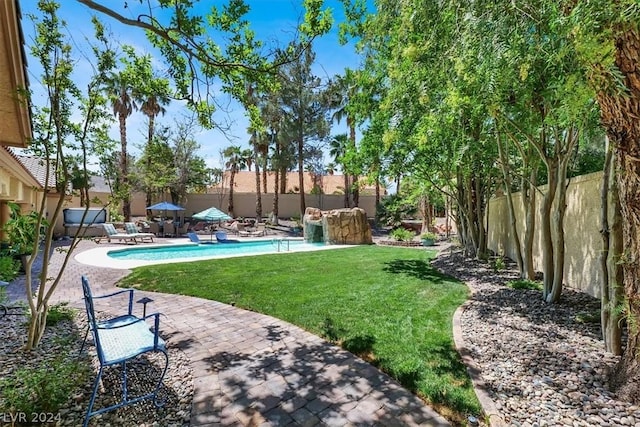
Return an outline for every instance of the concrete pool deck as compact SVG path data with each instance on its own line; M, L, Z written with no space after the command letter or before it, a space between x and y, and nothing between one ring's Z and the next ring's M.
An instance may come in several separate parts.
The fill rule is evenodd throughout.
M136 298L147 296L153 298L152 309L162 313L161 330L170 346L180 348L189 359L193 378L194 393L190 418L190 426L420 426L444 427L451 425L420 399L384 373L350 353L300 328L275 318L217 302L193 297L136 291ZM81 275L87 275L97 296L114 291L116 282L128 274L128 270L82 264L73 258L67 267L52 302L65 301L83 310L82 292L80 282ZM64 253L55 251L50 267L51 274L56 274L62 264ZM79 255L98 246L92 241L81 241L76 249ZM125 245L101 244L106 249L120 248Z

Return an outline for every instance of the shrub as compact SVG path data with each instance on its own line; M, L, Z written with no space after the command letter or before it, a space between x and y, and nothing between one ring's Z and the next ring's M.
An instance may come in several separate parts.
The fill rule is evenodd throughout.
M507 282L507 286L513 289L520 290L526 289L527 290L542 290L542 285L538 282L525 279L520 279Z
M20 268L20 262L11 256L0 256L0 280L3 281L10 282L18 276Z
M50 307L48 313L46 321L47 326L53 326L59 322L65 320L71 321L74 317L74 313L73 309L69 307L67 302L62 302L64 303L57 304Z
M391 237L398 241L409 241L413 239L415 235L413 232L403 228L396 228L390 233Z
M59 357L54 360L36 368L32 367L17 369L13 375L0 379L0 387L3 403L0 411L10 413L24 413L28 414L45 413L57 413L62 405L68 400L71 393L76 387L85 382L88 374L87 367L77 361L67 359L63 357Z
M434 233L430 232L426 232L421 234L420 238L424 240L437 240L438 236Z

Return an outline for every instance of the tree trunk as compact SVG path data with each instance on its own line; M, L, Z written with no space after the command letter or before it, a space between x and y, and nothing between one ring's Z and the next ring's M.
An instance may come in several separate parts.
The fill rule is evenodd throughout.
M118 175L119 179L119 186L118 195L121 197L124 220L126 222L130 221L131 213L128 170L127 147L126 116L122 114L119 114L119 125L121 142L120 165L120 171Z
M279 201L279 178L280 174L278 168L275 168L274 181L274 196L273 201L272 216L271 220L274 225L278 225L278 220L279 214L278 210L279 206L278 207Z
M603 276L601 283L601 328L606 350L616 355L622 355L621 326L620 328L621 314L617 308L622 300L622 269L619 263L622 252L622 227L620 213L620 207L616 182L615 169L611 171L614 165L613 148L608 145L603 174L601 194L601 221L602 225L601 232L603 244L603 248L600 258L601 269ZM614 206L612 222L609 226L609 199Z
M558 174L556 197L556 206L553 218L554 226L553 261L554 269L552 286L550 294L547 297L546 302L555 303L559 302L563 287L565 254L565 244L564 221L566 210L566 197L568 182L566 175L568 157L560 161L558 165L559 169Z
M536 219L535 211L537 196L537 181L538 167L537 162L533 165L529 164L531 168L528 182L523 182L522 189L522 199L525 215L525 227L523 253L523 257L524 271L528 280L535 280L535 271L533 257L533 247L535 235Z
M554 280L554 252L551 215L552 207L557 187L557 169L554 159L546 159L548 175L547 190L544 196L541 209L541 225L542 243L541 247L543 256L543 273L544 277L543 282L543 297L546 302L552 291Z
M298 170L299 184L300 198L299 203L300 213L300 217L304 216L306 208L305 198L304 179L304 141L303 136L300 131L298 138ZM302 124L300 124L300 129L302 129Z
M261 177L259 163L259 155L257 145L254 145L254 150L255 168L256 190L256 221L257 223L261 222L262 216L261 184L260 186ZM254 144L258 140L254 132L254 139L253 137Z
M640 340L640 306L639 289L640 283L637 279L640 275L640 201L640 123L640 66L640 31L635 27L622 32L616 37L616 64L619 69L627 91L599 91L598 96L603 124L610 140L616 148L617 177L623 223L623 244L625 255L622 265L625 296L626 315L628 319L628 325L636 325L629 328L627 344L623 355L612 378L612 387L617 390L619 396L636 402L640 400L640 389L637 385L640 380L639 348Z
M344 187L344 207L349 209L350 205L350 192L349 175L343 169Z
M517 227L515 210L513 202L513 198L511 193L512 189L511 176L509 172L508 161L503 148L499 132L497 132L497 141L498 150L503 177L506 197L508 207L510 227L513 245L515 250L515 260L521 277L525 276L523 260L519 237Z
M233 168L230 172L230 184L229 197L227 213L233 218L235 218L234 209L233 196L234 194L235 176L236 171Z

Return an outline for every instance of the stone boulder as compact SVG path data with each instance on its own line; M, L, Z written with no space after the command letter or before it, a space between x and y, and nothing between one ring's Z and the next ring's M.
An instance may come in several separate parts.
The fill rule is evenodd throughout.
M360 208L346 208L327 211L322 216L323 239L326 243L333 244L373 244L372 235L365 211Z
M324 242L323 229L322 214L321 210L317 208L307 207L303 218L304 240L308 242Z

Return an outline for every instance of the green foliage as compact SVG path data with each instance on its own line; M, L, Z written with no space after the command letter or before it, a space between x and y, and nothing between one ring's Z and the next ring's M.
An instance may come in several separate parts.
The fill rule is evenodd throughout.
M0 281L10 282L18 276L20 269L20 262L12 256L0 255Z
M415 237L415 233L411 231L404 228L396 228L390 232L390 236L396 240L397 241L411 241Z
M5 224L3 228L10 245L10 253L18 255L31 254L35 248L37 240L41 236L41 232L38 232L38 223L42 227L47 227L49 222L45 219L41 219L39 212L35 211L24 214L20 214L20 206L14 203L9 203L11 213L11 217Z
M73 309L69 307L67 302L63 302L52 306L49 309L46 321L47 326L53 326L62 321L71 321L74 317L75 313Z
M505 269L505 263L504 258L499 256L491 260L491 264L494 271L501 271Z
M392 227L399 227L403 220L414 215L417 209L415 205L408 202L398 194L394 194L383 199L377 209L377 217L382 224Z
M424 232L426 233L422 233L420 236L421 239L432 240L434 241L437 240L438 236L437 234L430 232Z
M582 311L575 314L575 320L577 323L588 324L599 324L601 321L601 311L590 312Z
M77 387L85 383L88 378L88 370L86 364L79 361L63 357L59 357L41 366L17 369L13 374L0 379L0 387L2 391L0 401L4 403L0 409L1 413L24 413L28 414L45 413L57 413L62 405L69 399L72 391Z
M513 289L520 290L534 290L539 291L543 290L541 282L533 281L525 279L517 279L519 280L508 281L507 286Z

